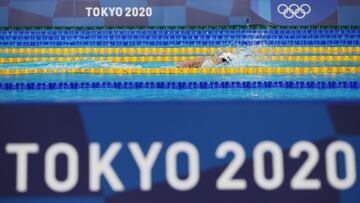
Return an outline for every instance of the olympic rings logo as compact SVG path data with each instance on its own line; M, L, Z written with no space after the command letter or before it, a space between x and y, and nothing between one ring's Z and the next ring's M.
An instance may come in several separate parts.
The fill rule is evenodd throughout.
M277 8L278 13L282 15L287 19L291 19L295 17L298 19L302 19L308 14L311 12L311 8L310 5L306 4L303 4L299 6L298 4L290 4L289 6L285 4L279 4Z

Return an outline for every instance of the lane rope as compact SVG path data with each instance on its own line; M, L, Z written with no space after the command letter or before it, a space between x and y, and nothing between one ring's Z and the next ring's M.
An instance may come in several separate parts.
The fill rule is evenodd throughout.
M338 39L317 39L313 40L297 39L278 40L270 39L260 39L252 40L254 39L232 40L213 40L209 39L199 40L191 39L193 40L180 40L176 39L162 40L138 40L128 41L118 40L114 41L102 40L96 40L80 41L76 40L64 41L39 41L35 40L31 41L19 41L15 40L5 41L0 41L0 46L5 47L37 47L41 46L52 47L65 47L63 46L80 47L84 46L87 47L102 47L100 46L113 47L115 46L120 47L150 47L173 46L175 47L187 45L188 46L220 46L236 44L242 46L262 45L265 44L268 46L359 46L360 42L359 38L350 39L344 38L345 39L340 38Z
M276 88L299 89L360 89L360 81L218 81L182 82L176 82L47 82L37 83L31 82L27 83L21 82L18 83L14 82L12 83L0 82L0 90L45 90L68 89L140 89L242 89L265 88Z
M124 32L112 33L101 33L97 34L85 33L68 34L64 33L58 34L60 33L16 33L0 35L0 41L6 41L10 40L17 41L58 41L56 42L75 40L79 41L90 40L95 40L99 41L103 40L112 41L121 40L125 41L152 40L154 41L159 40L219 40L227 39L236 40L242 39L243 40L251 39L249 40L270 39L280 40L297 39L307 40L312 39L312 40L321 39L340 39L344 38L351 39L355 39L359 38L360 34L348 33L335 33L331 34L327 33L318 34L304 33L283 33L279 34L267 33L253 33L251 32L245 33L238 30L233 30L232 32L224 33L220 33L208 31L196 31L198 32L183 31L163 32L159 31L155 33L128 33Z
M162 74L166 75L171 74L327 74L350 73L360 73L360 67L353 67L348 67L235 67L213 68L57 68L35 69L0 69L0 75L15 75L38 74L73 74L113 74L124 75L147 74Z
M230 47L177 47L169 48L165 47L157 48L159 47L137 48L127 48L119 47L115 48L97 47L89 47L85 48L0 48L0 54L55 54L59 55L68 54L146 54L210 54L214 54L227 51L232 52L236 52L238 48ZM360 53L360 47L260 47L251 49L255 53L267 54L270 53L287 53L285 54L294 53Z
M152 62L179 62L202 58L199 56L125 56L121 57L109 56L97 57L93 56L61 57L51 57L28 57L6 58L0 58L0 64L9 63L37 62L49 61L50 62L63 62L84 61L88 60L99 61L107 61L121 63L129 63ZM278 61L301 62L360 62L360 55L340 55L332 56L326 55L318 56L284 55L260 55L258 56L246 56L246 58L253 59L257 61ZM212 56L208 58L213 58Z
M21 30L70 30L74 31L89 30L208 30L206 29L214 30L221 29L219 30L230 29L265 29L267 30L272 29L276 30L281 29L287 29L294 30L305 29L320 30L324 29L328 30L349 29L360 29L360 25L309 25L293 26L271 25L229 25L225 26L54 26L56 27L50 26L28 26L6 27L0 27L0 30L4 31Z

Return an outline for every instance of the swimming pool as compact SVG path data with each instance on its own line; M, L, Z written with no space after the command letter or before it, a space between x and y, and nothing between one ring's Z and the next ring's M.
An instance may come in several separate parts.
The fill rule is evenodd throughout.
M214 26L210 27L53 27L31 28L0 28L0 102L27 101L99 101L148 100L360 100L360 28L356 26L313 26L293 27L265 26ZM235 54L235 59L228 64L197 68L176 68L175 63L200 57L213 57L227 51Z

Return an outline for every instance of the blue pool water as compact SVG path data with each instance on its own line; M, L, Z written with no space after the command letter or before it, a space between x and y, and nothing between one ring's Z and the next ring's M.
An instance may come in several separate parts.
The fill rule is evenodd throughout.
M129 90L121 89L102 89L48 90L16 90L0 91L0 102L31 102L35 101L50 102L105 101L115 101L174 100L332 100L336 101L341 100L360 100L360 89L290 89L272 88L270 89L214 89L198 90L152 89L133 89ZM8 75L0 76L2 82L77 82L87 82L138 81L152 82L165 81L184 81L188 82L199 81L359 81L360 77L358 74L345 73L343 74L324 74L302 75L276 74L278 75L257 74L249 75L245 74L237 75L201 74L179 75L126 75L104 74L41 74L19 75ZM18 68L33 68L66 67L70 68L75 67L104 67L104 68L125 66L129 68L129 64L118 64L107 62L83 61L84 62L62 63L51 63L43 62L12 65L6 64L0 65L0 68L10 66ZM173 63L143 63L141 64L132 64L131 67L143 67L147 68L156 67L170 67L174 65ZM281 63L267 63L268 66L287 66L292 63L285 64ZM299 67L299 63L293 64ZM243 66L250 64L240 64Z
M236 53L236 59L228 65L221 65L216 67L337 67L342 66L360 67L360 63L352 61L332 62L301 62L267 61L256 61L245 56L257 56L252 51L255 47L286 46L325 46L329 47L336 46L344 47L349 46L359 46L360 29L350 30L306 30L302 33L286 30L239 30L234 32L217 30L207 31L202 30L198 31L147 31L95 31L91 32L87 31L80 32L72 31L0 31L0 48L43 47L150 47L199 47L203 46L240 47L245 49ZM0 90L0 102L65 102L90 101L167 100L331 100L335 101L354 100L360 100L360 88L318 89L262 88L196 89L137 89L91 88L87 89L28 90ZM360 76L356 73L330 74L305 74L301 75L289 74L240 74L234 75L202 74L176 75L126 75L104 74L58 74L0 75L0 83L28 83L73 82L188 82L215 81L355 81L360 82ZM105 61L48 62L40 62L5 64L0 64L0 69L18 69L85 68L149 68L174 67L175 63L171 62L123 63L116 63ZM29 54L25 55L13 54L4 54L0 53L0 58L17 57L51 57L51 55ZM320 55L324 56L353 55L358 56L360 53L299 53L295 55ZM114 55L93 53L85 56L116 56ZM85 55L74 54L70 56L83 56ZM278 53L278 55L290 55L288 54ZM135 53L134 56L141 56Z

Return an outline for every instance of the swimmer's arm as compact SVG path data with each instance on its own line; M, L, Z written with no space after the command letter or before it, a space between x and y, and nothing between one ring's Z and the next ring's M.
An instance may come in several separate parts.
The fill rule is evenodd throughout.
M184 61L176 64L176 67L183 68L191 68L200 67L205 59L204 57L200 57L200 58Z

